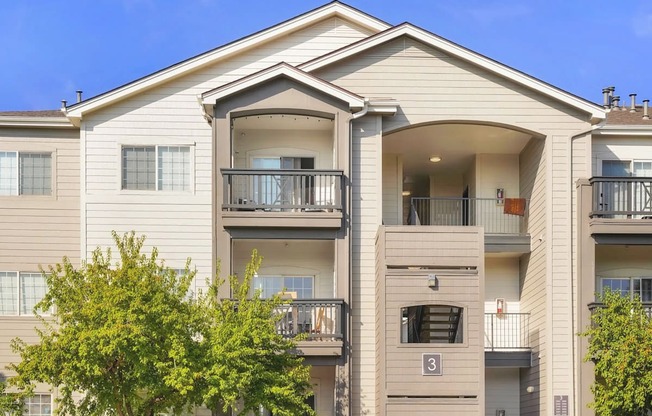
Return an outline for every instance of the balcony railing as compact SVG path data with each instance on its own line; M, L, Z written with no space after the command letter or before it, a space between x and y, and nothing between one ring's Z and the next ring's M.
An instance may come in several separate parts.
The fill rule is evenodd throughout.
M652 219L652 178L648 177L595 177L590 179L593 190L593 200L591 217L602 218L625 218Z
M343 309L344 301L340 299L312 299L306 300L300 299L279 307L279 312L282 318L278 321L277 328L279 333L287 337L294 337L300 334L305 334L308 339L327 340L339 340L343 339Z
M485 350L490 351L505 351L526 350L530 348L529 339L529 313L485 313Z
M224 181L224 197L223 209L229 211L323 211L330 212L342 210L343 171L329 170L308 170L302 169L280 170L250 169L221 169Z
M467 226L483 226L486 234L525 234L525 222L528 212L528 201L522 198L502 199L478 198L447 198L411 197L410 225Z
M652 302L642 302L643 308L648 317L652 319ZM591 303L587 306L592 313L596 311L597 309L605 307L604 303L595 302Z

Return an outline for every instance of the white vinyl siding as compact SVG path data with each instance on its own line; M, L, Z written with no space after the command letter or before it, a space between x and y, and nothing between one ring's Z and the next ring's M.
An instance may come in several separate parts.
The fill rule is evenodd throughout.
M32 316L35 305L45 296L47 287L44 277L41 273L19 272L0 272L0 315L12 316L17 315L23 316L27 315Z
M12 152L0 152L0 195L51 195L52 191L52 157L51 153L34 153Z
M190 191L191 166L190 159L190 148L186 146L122 146L122 189L127 190Z

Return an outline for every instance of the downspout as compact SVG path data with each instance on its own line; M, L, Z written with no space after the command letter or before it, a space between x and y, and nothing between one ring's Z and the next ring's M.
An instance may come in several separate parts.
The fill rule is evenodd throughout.
M577 401L580 397L580 389L578 385L578 373L581 373L580 368L577 364L581 357L577 357L582 353L578 349L578 341L575 335L579 332L575 324L580 325L580 314L578 308L580 301L579 297L576 302L574 301L576 293L571 280L570 291L571 310L577 315L571 321L571 329L572 333L571 340L571 345L573 357L572 374L572 382L574 393L575 408L577 411L582 404ZM587 134L591 134L596 130L600 129L604 124L604 122L594 125L587 129L577 132L570 137L570 166L571 174L570 195L572 195L574 184L572 180L573 171L572 167L573 151L573 143L576 138ZM575 258L571 254L570 259L571 272L579 261L579 258ZM571 227L571 232L576 223L576 219L572 214L570 219ZM579 257L579 252L580 236L577 236L577 254ZM590 166L592 166L592 158L590 153L589 158ZM577 285L579 286L581 276L577 276L578 280ZM593 143L591 137L589 144ZM589 145L589 152L591 152L591 148ZM579 289L576 295L579 296ZM571 242L573 237L571 234Z
M349 119L349 145L348 170L349 174L348 199L348 216L349 220L348 241L349 260L348 263L348 281L349 289L348 291L349 297L348 301L349 305L349 312L347 321L347 332L349 348L347 352L349 365L348 372L348 378L347 382L349 390L347 410L348 409L347 415L351 415L351 395L353 368L351 364L351 348L350 348L352 329L352 307L351 303L353 296L352 253L353 249L352 230L353 226L352 221L352 186L353 182L352 178L353 172L353 121L367 115L369 108L369 98L364 98L363 108L360 111L353 113Z

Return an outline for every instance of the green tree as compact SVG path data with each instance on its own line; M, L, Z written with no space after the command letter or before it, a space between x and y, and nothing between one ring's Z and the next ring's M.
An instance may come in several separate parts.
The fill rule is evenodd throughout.
M155 248L149 255L141 254L144 237L136 238L133 232L122 236L112 233L120 256L114 265L111 250L95 249L91 260L77 269L66 258L46 273L48 292L36 309L52 311L52 317L42 319L42 330L38 331L40 342L31 346L16 338L11 345L21 355L21 362L11 367L18 374L8 382L23 395L30 395L35 382L46 383L59 388L58 413L65 415L87 415L152 416L159 413L180 414L194 406L205 405L215 408L258 411L261 405L280 415L299 414L307 410L302 400L309 394L309 370L292 351L296 345L277 334L275 309L281 303L280 299L262 300L257 292L251 300L247 296L251 279L261 261L255 252L242 285L232 278L238 302L216 299L218 281L197 302L187 295L194 276L188 260L185 272L180 275L163 265Z
M230 406L240 415L251 411L258 416L261 406L279 416L311 415L315 414L304 400L312 395L310 383L310 369L302 364L303 358L289 352L296 349L295 342L280 335L275 328L280 317L278 312L284 301L277 296L271 299L262 299L259 292L251 293L251 282L261 263L261 259L254 250L241 283L236 276L229 277L234 300L218 301L215 292L218 286L213 286L213 293L203 299L206 303L204 309L208 314L208 331L204 333L208 344L206 374L208 387L203 398L210 408L219 408L221 402L223 412ZM276 315L276 319L269 318Z
M644 415L652 409L652 322L638 297L631 299L614 292L607 292L599 299L605 306L596 310L592 317L592 325L579 335L589 337L589 349L584 361L593 361L595 365L595 381L591 387L595 398L591 406L598 416L617 416Z
M6 387L6 383L0 381L0 415L3 411L8 416L21 415L23 408L24 404L22 395L18 394L12 393L7 392Z

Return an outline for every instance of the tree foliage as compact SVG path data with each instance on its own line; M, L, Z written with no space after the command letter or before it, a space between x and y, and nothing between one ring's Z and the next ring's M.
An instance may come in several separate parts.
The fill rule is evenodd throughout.
M187 261L185 272L179 275L160 261L156 248L149 255L141 253L144 237L136 238L133 232L122 236L113 233L120 260L114 263L111 250L95 249L91 260L77 269L66 258L46 273L48 293L36 308L53 311L52 317L42 319L43 329L38 331L40 342L32 346L16 338L11 344L23 361L11 367L18 374L8 382L23 394L30 394L35 382L46 383L59 388L58 413L65 415L87 415L152 416L159 413L178 414L198 405L258 413L261 405L279 415L312 414L303 401L310 393L309 368L304 366L301 358L291 353L295 346L292 340L285 339L275 331L279 315L274 313L282 301L278 298L263 300L258 292L249 297L251 279L261 262L255 251L242 284L234 276L229 279L235 291L236 300L221 300L216 297L220 282L215 282L207 293L195 300L187 295L194 276Z
M589 337L589 349L584 361L593 361L595 365L595 381L591 388L594 395L593 407L597 416L617 415L615 416L643 415L652 409L652 322L638 297L631 299L614 292L607 292L600 298L605 307L597 309L592 316L593 324L580 335Z

